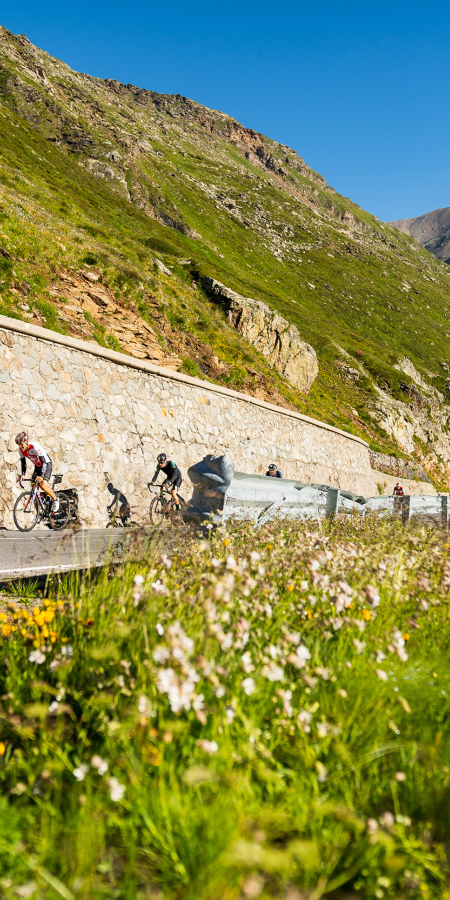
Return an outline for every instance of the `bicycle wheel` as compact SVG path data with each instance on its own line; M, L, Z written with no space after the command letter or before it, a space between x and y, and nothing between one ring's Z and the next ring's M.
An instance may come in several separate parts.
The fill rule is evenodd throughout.
M152 498L149 511L150 519L151 523L155 525L159 525L163 522L164 518L164 509L159 496Z
M60 493L59 498L59 510L53 514L51 514L50 522L51 526L54 530L61 530L67 523L70 516L70 504L68 498Z
M28 531L34 528L41 518L41 513L36 497L32 503L32 491L25 491L17 499L14 506L13 513L14 522L18 530L22 532Z

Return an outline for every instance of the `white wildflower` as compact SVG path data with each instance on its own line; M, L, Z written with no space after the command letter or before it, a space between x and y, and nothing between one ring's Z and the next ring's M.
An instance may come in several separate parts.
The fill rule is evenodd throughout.
M250 555L250 559L252 563L252 564L256 565L256 564L261 558L261 557L260 553L256 551L252 551Z
M133 582L135 585L140 586L144 583L144 576L138 574L134 577Z
M108 779L108 785L110 793L111 800L115 802L120 801L123 797L126 789L124 785L120 784L116 777L113 776Z
M248 651L242 655L242 667L247 674L254 671L254 665L252 664L251 653Z
M254 679L252 677L248 677L242 681L241 685L243 690L245 694L249 696L254 693L256 687Z
M228 725L230 725L235 717L235 713L232 707L228 706L226 709L226 720Z
M137 706L139 713L147 718L149 718L152 714L152 708L149 700L146 696L142 695L138 699Z
M285 691L282 698L283 700L283 709L286 716L292 717L293 712L293 708L291 703L292 695L292 691L289 689Z
M354 638L352 642L356 649L358 655L360 655L363 651L366 645L366 643L355 638Z
M158 663L162 665L170 658L170 652L168 648L161 645L158 645L153 652L153 659Z
M89 769L89 766L85 764L81 764L73 770L73 774L77 781L82 782L84 779Z
M91 764L93 768L97 770L100 775L104 775L108 769L108 765L107 761L103 759L98 755L94 755L91 760Z
M164 634L164 630L163 626L159 623L157 623L156 626L156 630L159 636L161 636Z
M225 695L226 691L225 688L221 685L220 685L216 688L215 692L215 696L220 699L221 698Z
M289 656L289 662L293 663L296 668L300 669L304 668L305 664L312 657L308 649L304 644L300 644L297 648L295 652Z
M221 648L224 652L225 651L229 650L232 646L233 642L233 637L232 633L227 633L229 634L224 634L223 640L221 642Z
M322 739L325 738L328 733L330 727L328 723L326 721L322 721L317 723L317 731L318 737Z
M268 665L263 667L262 671L262 675L272 682L278 681L282 681L284 678L284 672L282 668L278 666L272 661Z
M197 740L197 745L205 752L211 754L217 752L219 748L217 742L205 739Z
M204 694L202 693L198 695L193 694L192 707L194 711L201 710L204 708Z
M165 586L161 581L162 580L158 579L156 581L151 584L151 587L154 592L158 594L163 594L167 596L168 592Z
M387 673L383 670L379 669L376 669L376 673L379 678L383 681L386 681L388 677Z
M30 653L28 658L30 663L35 663L39 665L45 662L46 657L45 656L40 650L35 650Z
M365 588L364 592L368 600L372 606L374 608L378 607L380 603L380 596L379 591L374 587L369 585Z

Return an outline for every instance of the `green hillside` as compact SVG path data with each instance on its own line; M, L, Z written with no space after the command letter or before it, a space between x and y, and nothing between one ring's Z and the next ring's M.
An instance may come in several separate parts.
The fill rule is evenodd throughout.
M158 334L162 343L183 359L183 370L295 408L364 437L376 451L419 459L438 484L449 483L450 449L446 435L450 413L449 350L449 267L432 257L411 238L387 226L333 190L293 150L244 127L225 114L209 110L179 95L169 96L77 73L20 37L0 29L0 312L64 331L68 328L55 292L61 273L92 266L125 308L137 309ZM263 301L298 327L301 337L317 350L320 372L307 397L290 387L229 325L224 314L204 294L199 284L202 275L212 276L239 293ZM376 407L381 395L385 404L400 402L412 410L411 437L403 443ZM407 355L424 382L421 402L412 377L396 368ZM94 338L118 349L116 341L94 323ZM430 418L435 432L413 422L418 407ZM170 277L155 268L155 256L173 271ZM341 364L356 370L353 378Z

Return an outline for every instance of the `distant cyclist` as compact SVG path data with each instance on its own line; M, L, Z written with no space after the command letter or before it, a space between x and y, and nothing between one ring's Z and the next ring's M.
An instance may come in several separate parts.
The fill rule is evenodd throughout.
M36 441L30 442L27 432L21 432L16 436L15 441L18 446L21 465L21 474L18 478L18 483L23 487L22 480L26 473L27 459L34 465L34 469L31 480L37 482L41 489L51 497L53 501L52 508L52 515L59 511L59 500L50 486L49 482L52 472L52 462L49 455L41 445Z
M181 486L182 480L181 472L173 461L167 459L166 453L160 453L157 458L157 467L152 480L148 485L149 487L155 483L161 471L166 476L162 486L170 486L170 492L178 511L182 508L178 498L177 489Z
M281 473L277 468L275 464L269 464L268 469L267 473L266 471L266 476L269 476L278 478L282 478L282 474Z
M398 482L397 482L394 488L393 492L393 496L400 497L404 495L404 493L402 485Z

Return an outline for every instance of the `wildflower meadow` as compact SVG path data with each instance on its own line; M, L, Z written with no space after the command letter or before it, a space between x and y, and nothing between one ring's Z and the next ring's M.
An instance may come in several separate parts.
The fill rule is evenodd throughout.
M331 522L277 523L255 532L245 524L216 530L207 540L192 533L157 534L146 561L53 579L45 586L12 585L1 614L0 725L0 896L4 898L186 900L370 898L449 898L450 753L448 596L450 585L450 544L445 531L391 521L349 519Z

